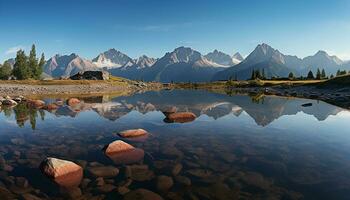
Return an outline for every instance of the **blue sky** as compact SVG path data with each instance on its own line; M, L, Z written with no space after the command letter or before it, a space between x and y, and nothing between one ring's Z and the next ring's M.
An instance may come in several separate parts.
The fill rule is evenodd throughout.
M82 0L0 0L0 62L14 56L17 49L22 48L28 51L32 43L36 44L38 53L44 52L47 58L57 53L62 54L76 53L83 57L91 59L109 48L115 48L135 58L143 54L155 57L159 57L179 46L189 46L203 53L207 53L215 49L231 54L238 51L245 55L249 54L257 44L264 42L286 54L296 55L300 57L314 54L319 49L325 50L342 58L350 59L350 0L344 0L325 1L319 0L249 0L245 1L209 0Z

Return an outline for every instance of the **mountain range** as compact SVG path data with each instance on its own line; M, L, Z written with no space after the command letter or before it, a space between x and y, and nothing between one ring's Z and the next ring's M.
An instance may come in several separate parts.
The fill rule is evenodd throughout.
M335 74L337 70L350 70L350 62L345 62L335 56L330 56L324 51L319 51L314 55L303 58L299 58L296 56L286 55L264 43L259 45L245 58L238 52L231 56L218 50L215 50L205 55L189 47L178 47L171 52L167 52L163 57L157 59L143 55L136 59L130 57L124 53L113 48L101 53L91 60L85 59L73 53L69 55L56 55L50 58L46 63L43 70L45 74L55 78L72 76L80 71L99 70L107 70L113 75L136 80L170 82L201 82L221 80L226 80L234 77L240 80L249 79L253 70L264 70L266 77L286 77L292 71L296 76L305 75L311 70L316 74L317 69L325 69L327 75ZM14 59L10 59L12 64Z

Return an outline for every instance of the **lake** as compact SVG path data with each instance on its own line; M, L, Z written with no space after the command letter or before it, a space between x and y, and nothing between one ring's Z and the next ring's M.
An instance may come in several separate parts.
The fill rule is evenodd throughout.
M0 115L0 199L6 199L12 196L25 196L29 194L42 199L123 199L125 194L140 188L156 193L165 199L335 199L350 199L350 111L316 100L267 96L229 95L209 92L201 90L164 90L139 93L129 96L116 96L111 95L78 97L82 102L73 106L67 106L64 99L49 97L42 99L47 103L60 102L58 109L50 111L28 107L24 102L14 107L2 107ZM62 188L44 175L38 167L47 156L72 161L84 167L84 178L79 187L72 189ZM144 151L142 159L134 160L132 156L125 160L106 156L102 150L107 145L116 140L122 140ZM183 123L169 123L162 111L172 108L182 112L192 112L198 117L194 120ZM117 133L124 130L141 128L149 132L148 137L122 139ZM91 170L97 167L105 169L103 178L97 176ZM119 168L119 173L114 176L104 175L115 168ZM150 194L143 194L145 199L151 199ZM133 199L130 195L124 199Z

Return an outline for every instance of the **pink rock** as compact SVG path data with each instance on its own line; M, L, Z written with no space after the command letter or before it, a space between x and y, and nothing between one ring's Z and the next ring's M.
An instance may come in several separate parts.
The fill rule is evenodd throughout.
M105 147L105 154L107 155L116 154L114 153L119 153L132 150L135 148L133 146L120 140L116 140Z
M45 102L41 100L28 100L28 104L33 107L36 108L41 108L45 106Z
M44 174L55 182L59 185L63 187L77 187L80 183L83 177L83 168L73 162L49 157L50 158L46 158L40 165L40 168L43 174Z
M134 148L134 149L126 151L107 155L116 165L125 164L130 164L137 163L143 160L144 156L144 150L138 148Z
M49 104L43 107L44 109L49 111L53 110L57 110L58 108L59 107L55 104Z
M182 123L194 121L196 119L196 115L194 113L190 112L178 112L176 113L172 113L168 115L167 116L166 121L169 122L177 122Z
M72 106L80 103L80 100L76 98L71 98L67 100L67 104L70 106Z
M131 130L126 130L119 133L118 135L125 138L130 137L134 137L143 136L148 134L148 132L143 129L129 129Z

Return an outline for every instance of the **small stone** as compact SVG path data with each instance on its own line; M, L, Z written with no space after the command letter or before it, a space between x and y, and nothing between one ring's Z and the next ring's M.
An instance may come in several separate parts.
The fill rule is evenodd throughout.
M17 186L23 188L27 188L29 184L28 185L28 180L26 178L22 177L16 177L15 182Z
M105 183L104 179L101 177L99 177L95 179L94 184L96 186L103 186Z
M130 192L130 189L126 188L128 187L121 186L117 188L118 193L122 195L125 195L126 193Z
M114 190L115 188L116 190L116 186L115 186L111 184L106 184L97 188L97 191L101 193L108 193Z
M140 188L132 191L128 193L124 196L124 200L163 200L163 198L159 195L158 194L148 190Z
M192 170L187 170L187 172L188 174L197 178L207 178L211 176L212 172L208 170L202 169L190 169Z
M183 167L182 164L178 163L173 167L172 172L172 174L173 176L177 176L181 171Z
M162 175L160 176L158 176L156 180L156 186L157 190L162 191L166 191L170 189L173 185L173 179L171 177Z
M128 177L126 178L130 178L129 177L133 180L138 181L148 181L154 178L154 172L150 170L149 170L147 165L130 165L132 166L127 166L125 170Z
M42 199L32 194L28 193L24 194L21 195L21 196L23 200L42 200Z
M176 176L175 179L176 183L179 183L177 184L185 186L189 186L191 185L191 181L188 177L182 176Z
M117 176L119 173L119 169L112 166L104 166L100 167L89 167L88 170L92 176L97 177L109 178Z

